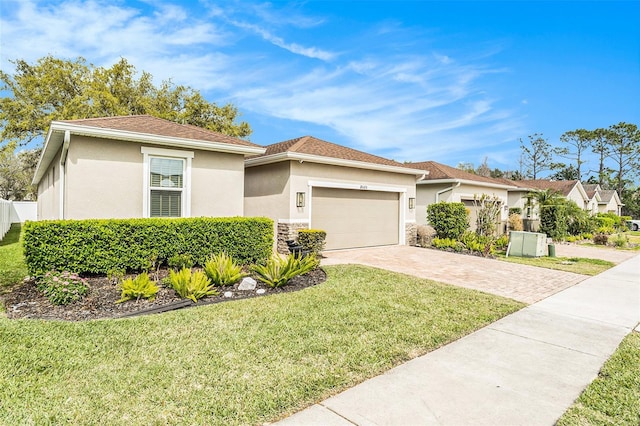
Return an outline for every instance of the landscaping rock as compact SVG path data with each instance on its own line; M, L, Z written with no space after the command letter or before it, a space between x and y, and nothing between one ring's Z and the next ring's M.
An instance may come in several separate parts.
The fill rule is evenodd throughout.
M263 294L267 291L264 289L258 289L257 291L256 289L256 294Z
M225 298L229 298L233 297L233 292L229 291L225 291L227 292L224 292L224 296Z
M251 291L256 289L257 284L256 280L250 277L245 277L241 282L238 287L238 290L243 291Z

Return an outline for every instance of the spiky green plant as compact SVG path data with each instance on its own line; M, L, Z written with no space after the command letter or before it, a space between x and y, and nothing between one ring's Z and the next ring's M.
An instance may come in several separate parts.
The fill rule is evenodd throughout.
M204 264L204 271L215 286L227 286L235 283L247 275L247 274L242 271L242 267L236 263L232 257L224 252L212 255L212 257Z
M192 273L191 269L184 267L179 271L170 270L169 283L173 289L177 292L180 297L188 298L197 303L197 300L207 296L218 295L219 293L213 286L209 278L201 271L196 271Z
M125 280L120 284L121 292L121 298L115 303L120 303L134 299L138 300L142 298L153 300L160 289L157 284L151 280L146 272L144 272L134 278L129 278Z
M281 287L287 284L293 277L307 273L318 267L319 262L315 256L298 257L291 254L284 258L278 257L273 257L267 261L266 265L254 265L253 270L256 274L258 279L273 288Z

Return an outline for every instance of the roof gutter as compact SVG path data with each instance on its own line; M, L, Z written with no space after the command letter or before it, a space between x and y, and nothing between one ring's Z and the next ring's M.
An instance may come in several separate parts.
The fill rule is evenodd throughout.
M496 183L477 181L465 179L437 179L420 181L417 183L424 184L430 184L447 183L458 184L458 186L463 183L468 185L479 186L509 190L522 190L522 188L510 185Z

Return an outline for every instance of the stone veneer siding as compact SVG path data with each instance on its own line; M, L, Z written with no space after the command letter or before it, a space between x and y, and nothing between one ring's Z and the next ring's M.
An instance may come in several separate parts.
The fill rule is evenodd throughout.
M285 254L290 254L286 240L296 240L298 236L298 231L301 229L308 229L309 227L308 223L286 223L278 222L277 227L277 249L278 253Z
M414 223L405 223L405 244L409 246L415 246L417 243L417 227L418 227L417 223L413 222Z

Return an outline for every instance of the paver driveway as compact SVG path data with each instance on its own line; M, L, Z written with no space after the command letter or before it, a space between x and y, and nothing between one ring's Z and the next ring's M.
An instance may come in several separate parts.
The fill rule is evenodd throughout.
M588 276L483 258L409 246L386 246L378 247L323 252L322 265L353 263L371 266L434 280L454 285L478 290L506 297L526 303L534 303L586 279Z

